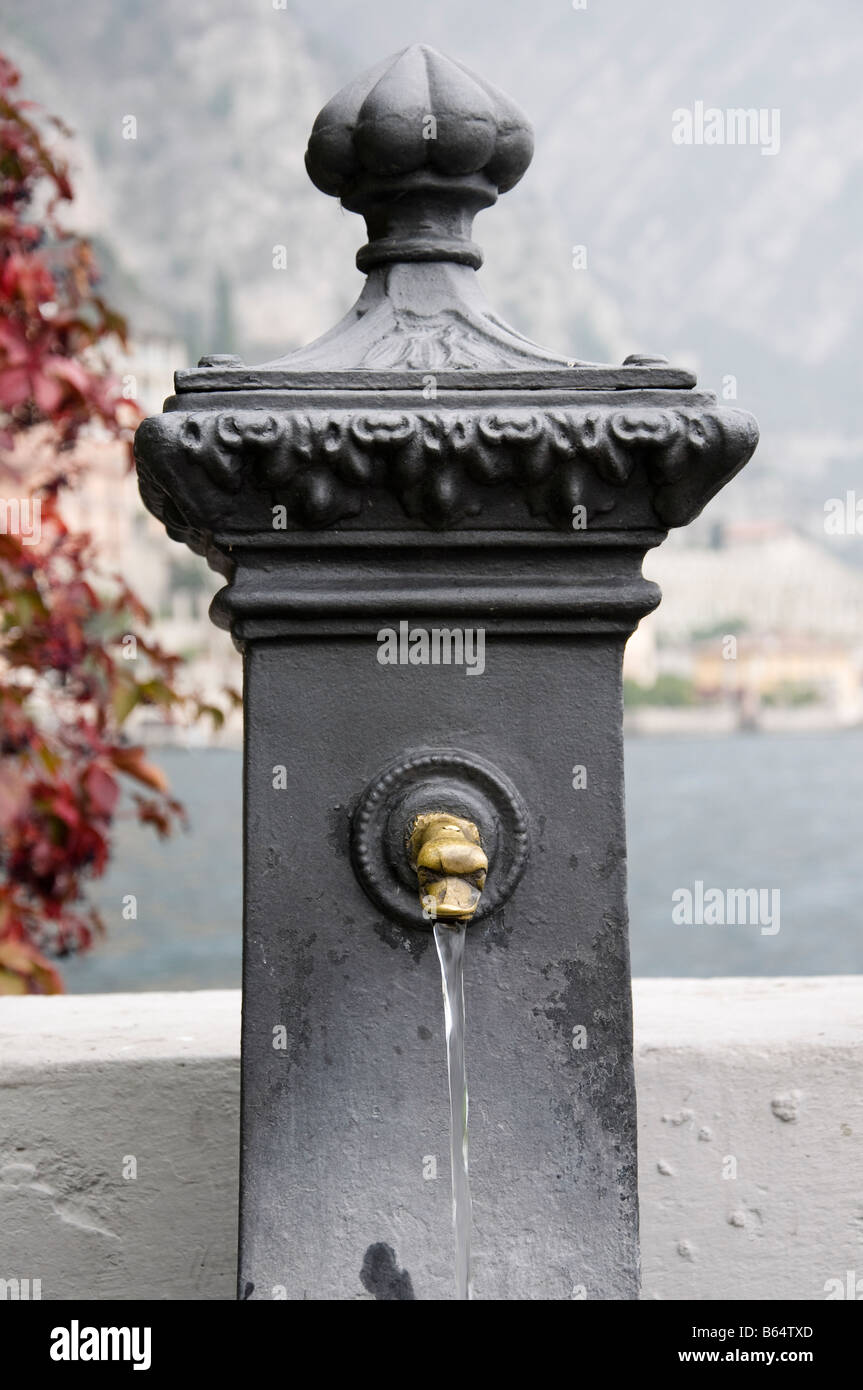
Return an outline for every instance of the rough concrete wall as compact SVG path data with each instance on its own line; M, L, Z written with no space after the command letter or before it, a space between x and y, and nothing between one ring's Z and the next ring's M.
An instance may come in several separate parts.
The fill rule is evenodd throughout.
M43 1299L163 1299L234 1298L235 1284L239 1092L239 992L238 991L0 999L0 1277L41 1278ZM128 1159L136 1160L137 1177L123 1177L132 1169Z
M0 1000L0 1278L41 1278L44 1298L233 1298L236 1238L239 994L214 992ZM773 980L636 980L634 988L640 1135L643 1282L645 1298L826 1298L825 1283L863 1269L863 1104L858 1083L863 1055L863 977Z
M641 980L635 984L636 1060L639 1112L639 1161L644 1297L714 1299L824 1299L828 1280L846 1281L849 1269L863 1276L863 1104L859 1077L863 1056L863 978L850 976L774 979Z

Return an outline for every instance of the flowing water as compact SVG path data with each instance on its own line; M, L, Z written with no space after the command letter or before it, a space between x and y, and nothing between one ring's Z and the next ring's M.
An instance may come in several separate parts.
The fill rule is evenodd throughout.
M466 929L464 924L446 926L434 923L434 936L440 962L444 1005L449 1085L453 1223L455 1250L456 1299L463 1300L471 1299L470 1255L472 1214L469 1180L468 1145L468 1096L465 1057L465 1013L463 979L463 964Z

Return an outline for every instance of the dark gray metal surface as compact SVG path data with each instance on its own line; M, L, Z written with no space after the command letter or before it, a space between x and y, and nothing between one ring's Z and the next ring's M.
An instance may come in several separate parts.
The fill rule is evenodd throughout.
M514 636L489 645L486 673L474 681L455 671L379 667L373 641L262 643L248 656L247 905L245 972L242 1280L265 1298L280 1284L295 1298L357 1298L366 1250L381 1242L393 1248L418 1298L448 1298L453 1288L447 1151L448 1118L439 969L430 935L388 922L359 888L349 858L349 816L369 776L401 750L439 745L458 729L462 742L507 772L532 810L532 858L512 899L494 918L468 928L466 982L477 1298L568 1298L580 1283L591 1297L633 1297L637 1286L635 1111L632 1077L620 724L619 639L583 638L575 660L569 640L545 641L540 669L528 684L525 671L535 660L534 639ZM573 762L588 765L590 794L571 788ZM272 767L288 766L289 790L272 789ZM273 1026L287 1026L287 1050L273 1050ZM438 1181L423 1179L424 1157L437 1156ZM573 1049L575 1026L587 1026L587 1048Z
M660 596L640 575L644 551L691 518L749 458L758 436L751 416L725 407L662 359L636 358L619 367L582 363L539 349L495 317L478 290L470 218L520 177L532 150L528 122L501 93L440 54L415 46L336 96L315 123L307 163L314 182L366 216L370 240L357 259L369 277L356 307L319 342L259 368L220 357L181 375L163 416L144 422L135 441L143 499L175 536L205 556L230 581L214 602L213 619L230 628L246 655L245 912L241 1297L426 1299L452 1296L446 1085L440 983L426 922L410 927L354 865L350 822L370 782L432 749L454 748L492 764L515 787L525 812L526 867L495 910L468 928L466 981L477 1298L635 1298L638 1284L636 1159L625 876L620 666L624 639ZM412 627L483 630L485 670L471 679L463 666L381 665L377 634L404 621ZM585 768L586 786L573 785L573 767Z

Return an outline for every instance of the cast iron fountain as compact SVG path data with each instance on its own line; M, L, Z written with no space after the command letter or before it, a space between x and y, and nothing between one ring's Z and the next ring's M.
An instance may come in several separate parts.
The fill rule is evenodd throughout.
M439 986L430 930L466 932L475 1296L480 1299L636 1298L638 1289L636 1153L623 806L621 659L626 638L661 595L640 573L644 552L691 518L746 462L758 441L755 422L658 357L631 357L621 366L584 363L537 347L494 315L479 289L472 217L521 179L533 151L529 122L507 97L459 63L415 45L348 86L317 117L305 161L314 184L366 218L369 239L356 258L368 281L355 307L321 340L260 367L217 356L176 375L176 394L137 433L141 496L174 537L202 555L229 581L213 601L213 620L230 629L245 658L245 883L240 1298L449 1299L453 1285ZM467 662L482 635L483 664Z

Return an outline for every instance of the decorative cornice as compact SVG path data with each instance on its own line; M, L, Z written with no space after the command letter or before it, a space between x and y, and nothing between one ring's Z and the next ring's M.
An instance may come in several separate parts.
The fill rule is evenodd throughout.
M364 529L393 524L400 515L435 529L493 525L566 529L677 526L690 522L708 500L748 459L758 438L754 419L744 412L723 407L685 404L685 395L677 404L660 406L647 399L549 407L541 405L411 409L313 407L293 410L274 408L170 411L143 423L135 444L144 499L162 520L195 532L322 528L362 522ZM165 510L162 498L171 496L183 520Z

